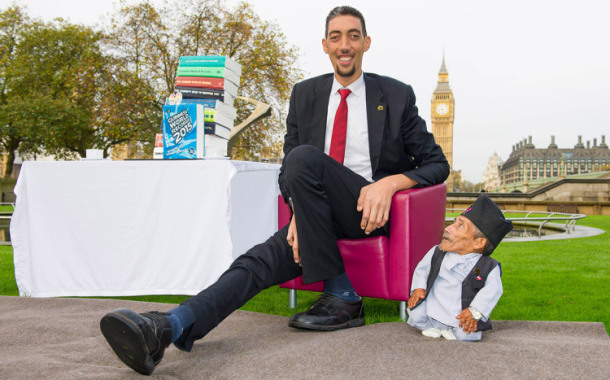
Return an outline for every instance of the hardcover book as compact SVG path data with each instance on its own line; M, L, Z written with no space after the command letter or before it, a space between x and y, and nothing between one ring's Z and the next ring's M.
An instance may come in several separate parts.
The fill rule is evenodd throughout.
M205 139L205 143L206 157L227 157L228 140L218 136L208 134Z
M166 105L171 105L178 104L185 101L192 103L202 104L205 108L214 109L234 119L235 119L237 115L237 111L234 107L223 102L217 99L200 98L190 99L184 97L183 93L178 92L171 95L166 100Z
M155 139L155 145L153 149L153 159L163 159L163 134L161 133L157 133Z
M205 128L204 127L206 139L213 135L220 137L224 139L229 140L230 138L231 130L224 126L217 123L211 122L204 122Z
M182 103L183 102L189 102L193 103L197 102L201 99L212 99L219 100L229 105L234 104L235 96L226 93L222 90L218 90L202 88L190 87L176 86L175 89L176 93L174 94L180 93Z
M239 86L240 82L240 76L227 69L223 67L207 67L185 66L179 66L177 70L177 76L182 77L202 77L219 78L223 78Z
M179 104L175 105L163 105L163 159L191 159L202 158L205 156L204 133L204 106L195 104Z
M175 86L180 87L185 87L206 88L210 89L223 90L228 93L234 96L237 96L238 89L237 85L223 78L195 77L185 77L179 76L176 77Z
M227 68L239 76L241 76L241 65L235 61L228 57L224 56L182 56L179 60L179 66L188 66L211 67L225 67Z
M207 124L208 122L213 123L219 124L231 130L234 126L234 118L229 117L229 116L214 109L210 108L204 108L204 120Z

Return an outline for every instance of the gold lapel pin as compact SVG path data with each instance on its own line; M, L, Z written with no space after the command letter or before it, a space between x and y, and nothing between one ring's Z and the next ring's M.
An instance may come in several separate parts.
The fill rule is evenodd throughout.
M377 109L379 110L377 111L383 111L384 107L381 105L379 105Z

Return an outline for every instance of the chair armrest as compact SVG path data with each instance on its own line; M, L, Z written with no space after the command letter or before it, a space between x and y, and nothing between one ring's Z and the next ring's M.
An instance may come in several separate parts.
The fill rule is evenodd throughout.
M406 190L396 193L393 198L390 214L389 265L390 294L394 297L409 297L412 275L416 266L430 248L439 243L444 229L446 202L446 183L433 186Z
M282 228L289 223L292 217L292 212L287 204L284 200L281 194L279 195L278 196L278 230Z

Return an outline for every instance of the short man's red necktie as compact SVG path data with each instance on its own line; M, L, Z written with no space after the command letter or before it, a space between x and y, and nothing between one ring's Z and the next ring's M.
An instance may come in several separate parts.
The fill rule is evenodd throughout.
M329 156L333 158L338 162L343 164L344 160L346 143L347 119L348 115L348 109L346 99L351 92L349 89L338 90L341 96L341 100L335 116L331 141Z

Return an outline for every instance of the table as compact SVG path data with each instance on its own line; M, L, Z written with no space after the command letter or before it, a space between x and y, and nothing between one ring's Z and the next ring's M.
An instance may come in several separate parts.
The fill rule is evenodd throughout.
M114 296L160 294L181 294L194 295L217 280L235 258L252 246L265 240L277 230L278 165L225 160L169 160L127 161L89 160L85 161L47 162L34 161L24 162L15 188L16 204L10 227L14 253L15 275L20 295L35 297L76 296Z

